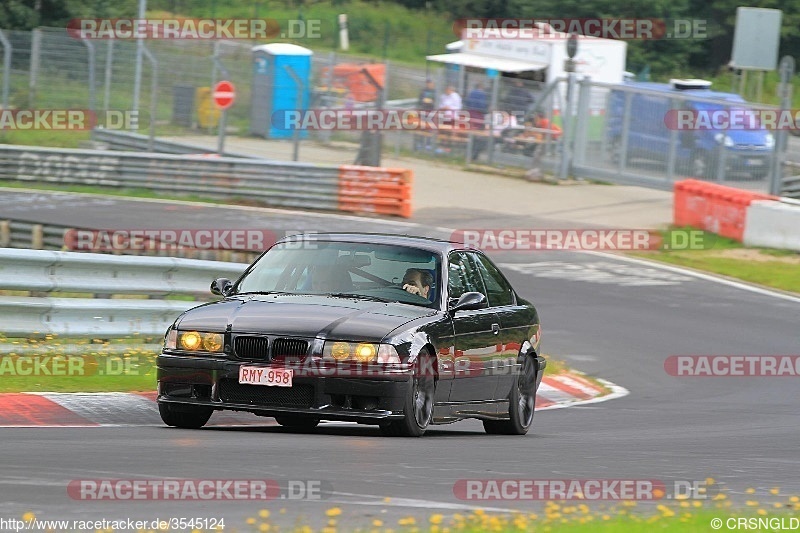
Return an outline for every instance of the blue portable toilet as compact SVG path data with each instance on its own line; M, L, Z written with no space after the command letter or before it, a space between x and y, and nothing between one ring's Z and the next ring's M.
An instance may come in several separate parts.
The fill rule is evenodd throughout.
M266 138L284 139L293 137L293 130L286 121L286 114L280 111L299 110L308 110L310 98L311 70L311 57L313 52L306 48L288 43L272 43L253 47L254 69L251 104L251 134L262 136ZM289 72L290 67L302 83L301 92L298 96L298 86ZM307 131L303 130L300 134L301 138L307 138Z

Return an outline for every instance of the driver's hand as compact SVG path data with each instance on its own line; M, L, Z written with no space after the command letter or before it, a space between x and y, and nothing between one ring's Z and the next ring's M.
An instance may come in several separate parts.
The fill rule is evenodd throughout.
M420 295L420 290L417 286L410 284L403 284L403 289L412 294Z

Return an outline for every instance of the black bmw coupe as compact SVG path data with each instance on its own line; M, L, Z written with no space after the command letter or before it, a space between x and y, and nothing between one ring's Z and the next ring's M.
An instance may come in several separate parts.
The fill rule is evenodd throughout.
M532 425L536 394L547 362L540 355L540 326L536 307L516 293L502 273L482 252L457 243L409 236L362 234L315 234L285 238L266 250L236 281L220 278L211 283L211 291L222 299L184 311L167 331L163 351L158 358L158 406L165 424L190 429L204 426L214 410L246 411L275 418L282 426L311 429L322 420L377 424L386 436L421 436L429 426L471 418L481 419L487 433L525 435Z

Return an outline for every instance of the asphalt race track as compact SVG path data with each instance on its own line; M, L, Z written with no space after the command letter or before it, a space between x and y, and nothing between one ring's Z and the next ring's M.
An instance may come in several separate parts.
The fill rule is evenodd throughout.
M326 423L311 434L295 433L268 423L258 427L185 430L164 427L0 428L0 516L10 517L33 511L41 518L70 519L185 517L191 516L226 517L226 525L240 526L260 508L286 508L286 523L302 515L311 523L323 521L325 508L342 507L341 523L366 524L376 516L389 525L406 515L427 516L434 510L446 514L474 508L540 509L541 501L464 501L454 497L454 483L466 479L638 479L698 482L710 477L729 490L734 502L744 504L746 489L780 487L782 494L800 494L797 401L800 396L797 377L672 377L664 369L665 359L672 355L797 355L800 350L800 299L745 288L675 270L601 254L541 251L494 254L519 292L536 303L543 323L544 351L568 361L573 367L628 388L630 395L603 403L536 413L533 431L525 437L486 436L476 420L436 427L420 439L381 438L376 427ZM101 228L144 227L140 221L155 221L164 228L266 228L274 230L345 230L402 232L447 236L443 228L352 217L122 200L40 192L32 202L21 203L29 194L4 192L0 207L0 218L26 219ZM72 500L65 489L75 479L149 479L166 477L204 479L272 479L284 486L294 479L323 481L322 500L283 500L272 503L159 501L110 503ZM508 221L505 227L520 227L518 221ZM491 227L504 227L496 217Z

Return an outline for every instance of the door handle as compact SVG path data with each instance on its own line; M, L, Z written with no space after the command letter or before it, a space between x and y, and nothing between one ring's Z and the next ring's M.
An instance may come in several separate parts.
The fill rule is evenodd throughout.
M499 334L500 330L500 328L499 324L495 323L493 323L491 327L492 327L492 331L495 335Z

